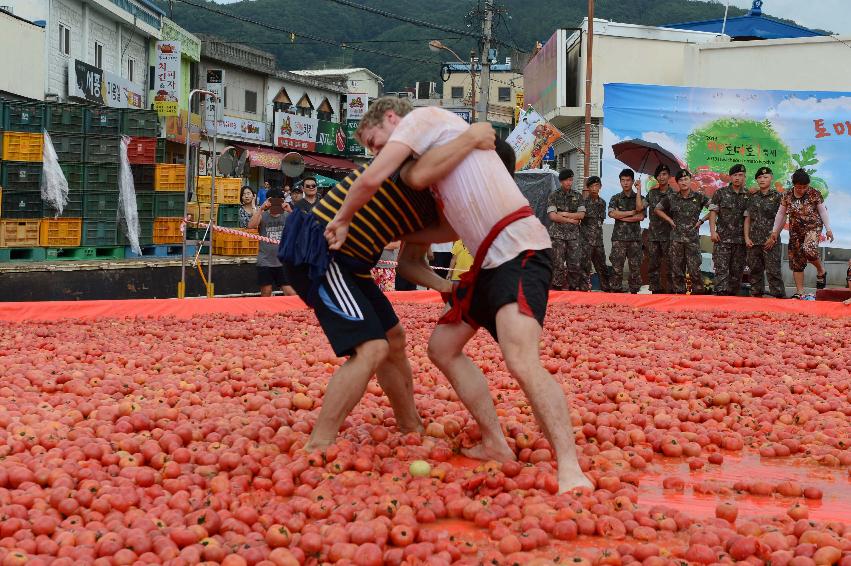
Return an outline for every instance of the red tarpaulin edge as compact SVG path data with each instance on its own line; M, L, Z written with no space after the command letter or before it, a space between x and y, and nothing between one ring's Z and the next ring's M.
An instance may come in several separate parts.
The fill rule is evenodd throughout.
M67 319L90 320L100 318L130 317L141 316L189 318L199 315L218 313L240 315L259 312L270 313L304 308L304 303L296 297L274 297L268 298L248 297L244 298L140 299L136 300L96 301L18 302L0 303L0 321L17 322L43 322ZM615 304L639 309L648 308L663 311L712 311L761 312L799 314L837 318L851 318L851 306L834 302L704 296L611 294L605 293L551 292L550 304L594 305ZM395 303L441 304L440 295L432 291L388 292L389 299Z

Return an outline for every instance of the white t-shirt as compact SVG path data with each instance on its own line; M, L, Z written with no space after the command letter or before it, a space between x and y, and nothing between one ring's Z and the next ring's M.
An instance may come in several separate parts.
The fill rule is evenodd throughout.
M483 241L494 225L510 213L529 205L495 151L475 150L467 157L446 177L436 185L434 195L445 216L474 257ZM418 158L431 147L444 145L454 139L468 128L468 124L454 113L435 107L417 108L404 117L397 126L389 141L401 143L411 148ZM482 268L494 268L514 258L524 251L551 248L551 241L546 229L536 217L532 216L512 223L499 234L488 251Z

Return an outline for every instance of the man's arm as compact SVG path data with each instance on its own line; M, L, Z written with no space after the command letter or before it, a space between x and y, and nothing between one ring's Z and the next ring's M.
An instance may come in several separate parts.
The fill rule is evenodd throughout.
M495 150L496 133L489 123L483 122L474 124L450 142L441 146L431 148L417 160L410 161L403 166L401 173L403 181L410 187L416 190L424 189L436 183L442 179L458 166L471 152L477 149L486 150Z
M350 221L356 212L366 204L378 190L385 179L393 174L412 155L412 149L404 144L396 142L388 142L362 174L355 181L350 188L340 208L334 218L326 227L325 234L330 250L338 250L346 240Z
M674 228L676 228L676 224L668 214L661 208L657 208L653 210L657 216L662 219L669 224Z
M261 205L261 207L257 208L249 221L248 225L245 227L248 229L258 229L261 223L262 219L262 213L267 210L271 207L271 203L268 199Z
M441 211L439 214L439 222L421 230L401 236L403 241L413 244L427 244L449 242L457 240L458 236Z
M452 288L452 283L436 274L425 261L425 255L428 250L428 244L412 244L406 243L401 249L398 258L397 272L400 276L409 281L416 284L425 286L443 293L451 292Z
M749 248L753 247L754 244L750 237L750 224L751 222L750 215L746 213L744 223L744 240L747 247Z

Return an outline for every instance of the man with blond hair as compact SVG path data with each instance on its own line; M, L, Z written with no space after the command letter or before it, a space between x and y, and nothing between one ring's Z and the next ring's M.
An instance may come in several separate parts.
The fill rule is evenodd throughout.
M450 307L431 336L428 349L431 360L445 374L482 429L482 443L468 454L483 459L507 460L515 457L500 430L487 382L479 369L462 349L483 325L499 343L507 368L526 393L541 428L556 453L560 492L592 486L579 467L570 415L563 390L541 364L539 346L552 274L550 237L494 151L474 150L450 172L435 183L428 171L414 163L435 148L445 148L463 134L468 125L457 115L436 107L419 108L401 115L389 99L378 99L363 118L356 136L376 157L368 170L353 184L334 219L328 225L325 233L331 250L345 245L350 225L357 212L379 190L382 178L402 167L402 179L413 188L431 187L439 208L476 259L453 294ZM449 237L449 233L433 237L437 241Z

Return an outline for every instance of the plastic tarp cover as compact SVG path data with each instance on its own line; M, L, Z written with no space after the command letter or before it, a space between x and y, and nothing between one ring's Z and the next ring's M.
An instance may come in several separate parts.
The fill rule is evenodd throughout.
M119 184L118 215L129 243L133 252L137 255L141 255L139 240L140 228L134 182L128 156L128 149L130 141L130 136L122 136L120 151L120 167Z
M532 209L541 222L548 228L551 223L546 212L547 204L547 200L550 194L559 187L558 176L556 171L549 169L530 169L521 171L515 172L515 180L522 193L528 200Z
M68 200L68 195L69 189L67 181L62 170L49 133L45 130L43 135L44 137L43 150L43 164L42 175L40 183L40 189L42 201L49 204L55 210L57 216L61 215Z

